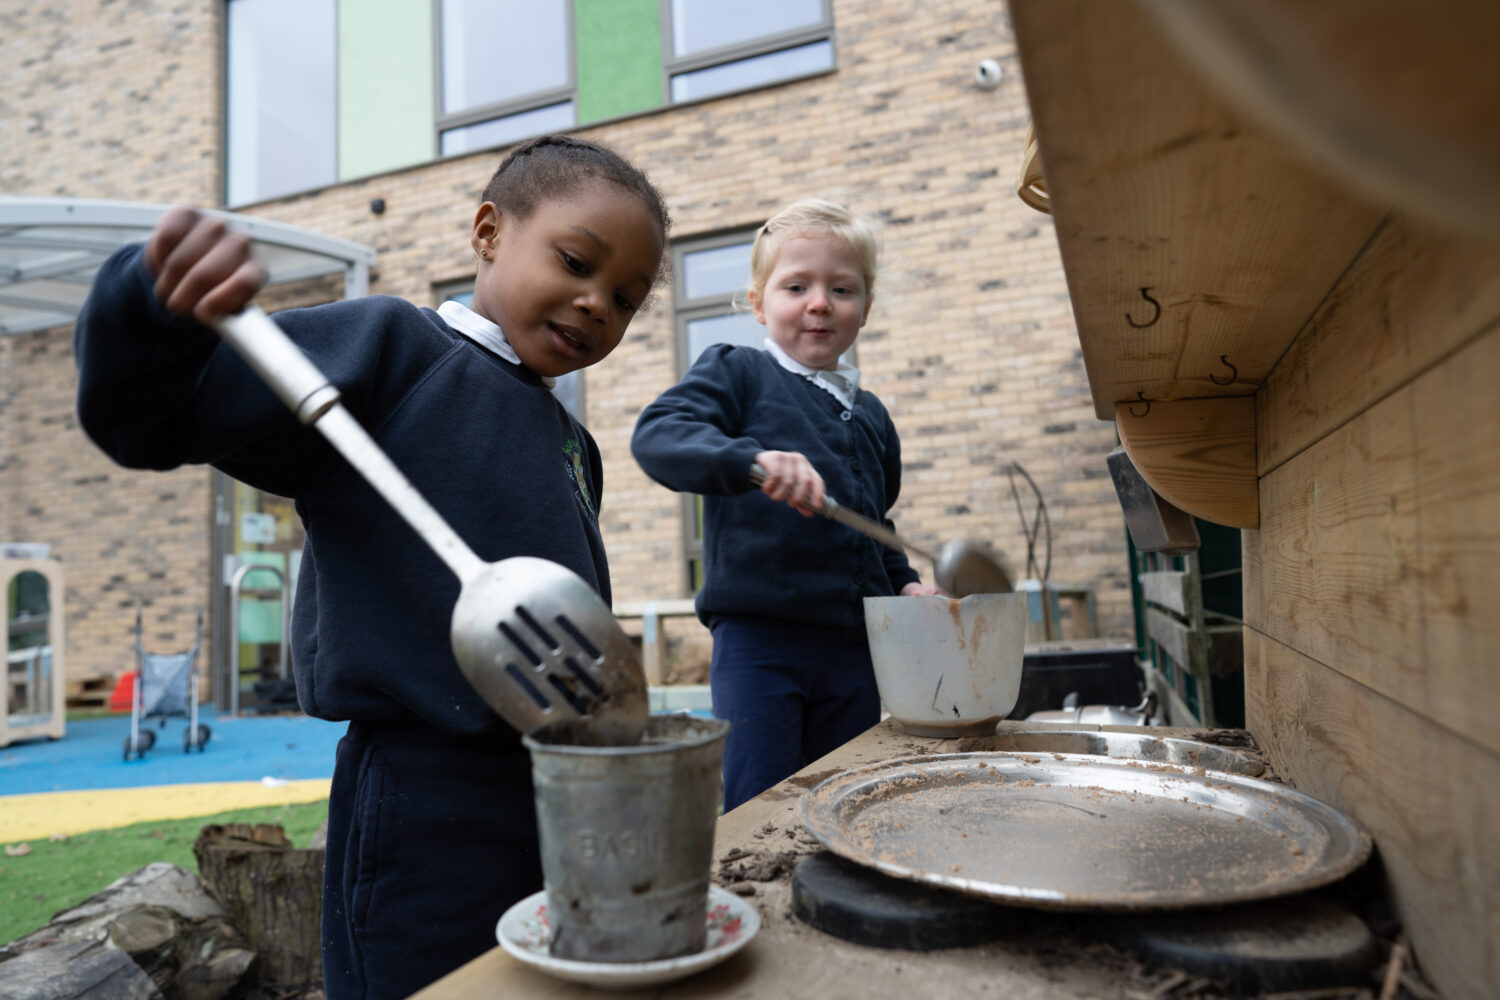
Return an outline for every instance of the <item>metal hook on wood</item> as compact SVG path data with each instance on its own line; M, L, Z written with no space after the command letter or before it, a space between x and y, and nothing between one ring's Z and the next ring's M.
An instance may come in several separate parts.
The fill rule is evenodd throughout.
M1220 355L1220 362L1229 368L1231 374L1228 379L1222 381L1213 374L1209 375L1210 381L1216 385L1225 386L1233 384L1237 379L1237 367L1227 360L1227 355Z
M1145 398L1143 391L1138 391L1138 399L1145 404L1145 410L1140 413L1135 413L1133 401L1128 408L1128 412L1134 417L1140 419L1146 417L1149 413L1151 401Z
M1153 313L1150 319L1144 322L1137 322L1128 311L1126 317L1128 323L1131 327L1139 329L1145 328L1155 324L1159 320L1161 313L1161 307L1159 302L1149 295L1150 286L1140 288L1141 297L1153 306Z

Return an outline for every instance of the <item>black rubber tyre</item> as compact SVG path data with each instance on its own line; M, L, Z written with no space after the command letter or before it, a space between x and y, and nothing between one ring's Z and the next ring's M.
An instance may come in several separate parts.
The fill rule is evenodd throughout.
M197 728L196 734L190 727L184 734L184 753L191 753L195 748L201 753L211 736L211 731L208 726L200 724Z
M124 760L129 761L141 758L154 742L154 736L148 731L143 731L137 738L127 735L124 740Z

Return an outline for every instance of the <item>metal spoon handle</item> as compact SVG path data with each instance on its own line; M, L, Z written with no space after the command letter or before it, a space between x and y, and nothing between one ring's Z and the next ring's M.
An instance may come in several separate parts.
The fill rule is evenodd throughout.
M425 499L341 403L339 391L260 308L251 304L241 313L225 317L216 324L217 333L251 366L305 425L314 426L410 526L463 583L473 578L486 566Z
M843 524L894 549L909 551L935 564L938 560L931 553L907 541L890 529L841 505L831 497L825 494L824 501L818 512L823 516ZM764 470L757 464L752 464L749 475L755 485L761 485L766 477Z

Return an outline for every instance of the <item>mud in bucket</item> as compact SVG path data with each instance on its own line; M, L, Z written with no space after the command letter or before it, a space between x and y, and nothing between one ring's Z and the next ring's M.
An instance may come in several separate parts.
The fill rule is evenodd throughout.
M705 912L716 822L722 797L722 753L729 722L685 715L651 716L643 742L628 746L577 745L570 727L544 729L522 739L531 754L542 862L552 934L550 950L554 957L595 962L641 962L701 952L706 938Z

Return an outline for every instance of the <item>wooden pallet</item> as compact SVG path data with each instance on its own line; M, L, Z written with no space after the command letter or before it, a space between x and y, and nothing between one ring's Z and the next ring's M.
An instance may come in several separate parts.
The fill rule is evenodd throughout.
M97 675L92 677L72 679L67 682L66 708L70 710L101 710L107 708L115 685L115 679L107 675Z

